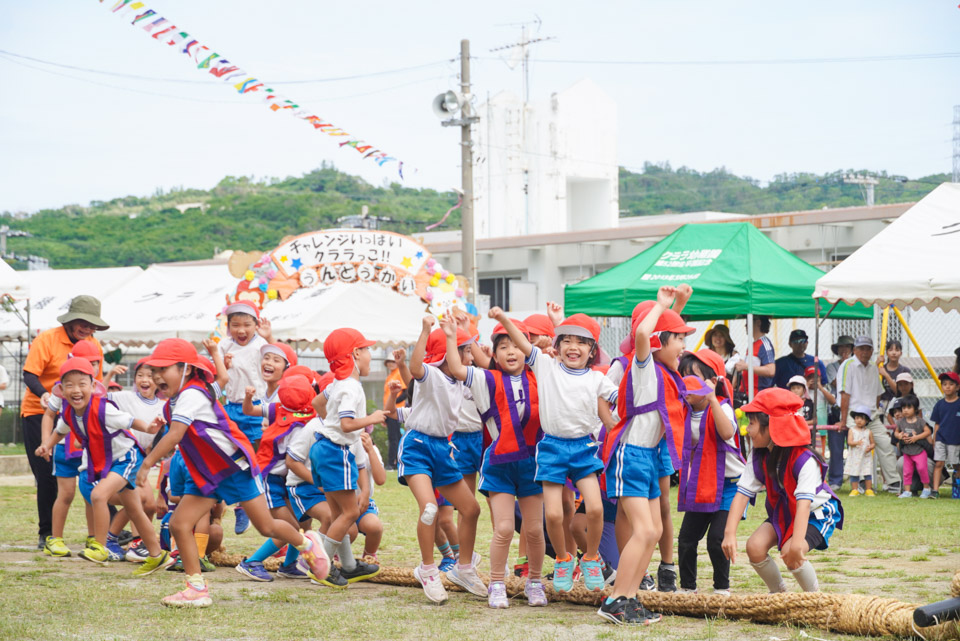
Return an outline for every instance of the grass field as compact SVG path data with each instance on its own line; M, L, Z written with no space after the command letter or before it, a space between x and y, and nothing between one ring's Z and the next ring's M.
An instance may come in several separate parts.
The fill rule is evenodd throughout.
M641 631L605 624L589 607L557 603L535 610L516 600L507 611L489 611L484 600L453 592L449 602L441 608L428 603L419 589L360 583L343 592L280 579L270 583L254 583L225 567L207 575L215 606L201 611L172 611L159 606L159 598L182 588L182 574L167 572L142 579L131 578L132 564L118 563L103 569L76 558L52 559L34 551L36 527L35 494L33 486L0 486L0 639L192 639L212 641L223 639L302 639L306 638L463 640L538 639L631 639L635 637L697 639L800 639L807 635L831 639L857 639L822 631L721 620L667 617L657 625ZM899 500L891 494L870 498L845 499L846 527L834 535L829 551L810 554L824 591L874 594L916 603L947 598L950 578L960 565L960 501ZM416 507L411 494L391 477L376 495L386 527L380 558L384 565L413 567L418 556L415 538ZM731 570L731 585L736 593L761 592L764 586L742 559ZM227 549L250 554L262 540L252 529L239 538L232 533L232 516L225 517ZM82 509L73 509L68 520L67 544L79 552L85 534ZM763 508L753 508L740 528L741 544L762 519ZM490 536L487 512L482 516L478 548L487 561ZM699 572L701 589L710 588L712 572L702 545Z

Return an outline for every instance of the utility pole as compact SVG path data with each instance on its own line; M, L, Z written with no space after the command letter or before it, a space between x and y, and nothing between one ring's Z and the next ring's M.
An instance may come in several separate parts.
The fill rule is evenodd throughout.
M960 183L960 105L954 105L953 133L953 150L952 183Z
M461 39L461 61L460 84L463 99L461 119L461 159L463 202L461 209L461 246L463 271L468 280L467 300L475 306L477 289L476 248L474 217L473 176L472 124L475 119L471 118L470 56L469 39Z
M857 184L861 186L861 190L864 194L865 200L868 207L874 206L875 200L875 187L879 182L877 178L865 174L863 175L844 175L843 178L844 183L851 184Z

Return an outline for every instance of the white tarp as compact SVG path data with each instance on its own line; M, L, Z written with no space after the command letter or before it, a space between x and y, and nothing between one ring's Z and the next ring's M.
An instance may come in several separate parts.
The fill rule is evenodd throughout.
M960 310L960 272L957 268L957 258L960 251L960 184L945 183L935 189L835 268L817 281L813 296L825 298L832 303L838 300L884 306L892 304L898 308Z
M127 267L75 269L63 270L35 270L16 272L30 293L30 329L32 334L60 325L56 318L66 312L73 297L83 294L93 296L103 302L104 298L119 287L141 274L143 270L139 266ZM26 300L17 304L19 315L12 313L0 313L0 337L7 339L26 337ZM110 324L109 317L103 317Z
M29 286L23 276L26 272L14 270L9 264L0 259L0 295L9 295L18 300L29 296Z

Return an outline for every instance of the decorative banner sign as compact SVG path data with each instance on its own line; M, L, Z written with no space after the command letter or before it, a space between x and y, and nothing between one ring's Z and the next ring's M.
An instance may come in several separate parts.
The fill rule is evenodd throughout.
M311 124L314 128L329 136L341 138L340 147L352 147L365 159L370 158L381 167L390 162L397 162L399 176L403 180L403 162L363 140L354 138L347 132L326 121L293 101L277 93L267 84L252 76L210 48L199 43L197 39L173 24L170 20L160 16L153 9L149 9L144 2L131 0L115 0L110 11L122 16L133 17L131 24L140 27L154 39L164 44L175 48L196 64L198 68L231 85L241 94L256 96L273 111L288 113Z
M383 276L386 272L398 276L402 274L416 274L430 258L430 252L408 237L391 232L353 229L319 231L302 235L284 242L270 255L282 274L289 277L297 273L301 268L308 266L318 268L320 282L327 284L338 279L348 282L378 279L385 285L394 285L397 279ZM346 278L339 276L332 278L331 273L335 266L354 265L359 271L359 264L368 264L374 267L374 271L355 274L347 271ZM314 282L307 283L304 279L305 272L301 272L301 286L313 286Z

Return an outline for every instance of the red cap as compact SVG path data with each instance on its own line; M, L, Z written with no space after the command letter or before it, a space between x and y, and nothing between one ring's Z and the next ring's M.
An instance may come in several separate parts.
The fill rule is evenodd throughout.
M707 396L713 392L706 384L704 380L700 377L695 375L690 375L683 378L687 393L692 395Z
M510 319L514 326L529 339L530 333L524 323L514 319ZM507 335L508 333L501 323L498 323L495 327L491 335L491 340L498 335Z
M146 365L147 365L147 361L150 357L145 357L138 360L133 369L134 373L134 374L142 367Z
M95 375L92 365L89 360L81 357L71 357L66 360L60 369L60 375L61 379L69 372L77 371L95 378ZM108 392L100 381L94 380L94 389L93 394L96 396L103 396ZM62 399L64 399L61 388L61 382L57 381L50 392L55 396Z
M656 301L644 301L635 306L631 316L631 331L621 344L621 352L626 355L635 350L635 337L638 325L650 312L656 304ZM695 328L688 326L677 312L667 308L661 314L654 329L655 334L665 331L680 334L689 334L695 331ZM651 336L651 349L655 351L661 348L659 336Z
M311 401L315 398L316 394L310 380L306 377L302 375L297 374L292 376L284 376L279 383L277 392L279 400L285 408L294 412L305 412L311 410Z
M318 377L315 371L306 366L300 365L295 365L286 369L283 373L282 378L299 375L305 377L312 384L316 384Z
M814 366L808 366L804 371L804 377L809 376L814 374L817 373L817 368Z
M260 351L261 357L268 353L274 354L282 358L287 362L288 366L295 366L299 362L295 351L286 343L275 342L261 346Z
M250 301L244 300L240 300L226 306L224 314L228 316L235 313L243 313L253 316L259 323L260 317L260 312L258 307Z
M557 337L564 335L572 335L590 339L597 343L599 342L601 329L598 323L590 317L581 313L577 313L565 319L560 325L555 328L555 332Z
M369 341L357 330L350 328L339 328L329 334L323 345L324 354L336 379L341 380L348 378L353 372L355 365L351 352L355 349L373 346L376 341Z
M85 359L89 361L99 361L103 359L100 351L96 345L92 341L86 340L81 340L74 345L70 353L71 357L76 357Z
M119 383L115 381L111 381L108 387L108 391L121 391L123 390L123 386Z
M718 387L717 389L719 396L730 398L733 396L732 387L726 377L726 367L722 357L711 349L703 348L691 354L715 372L718 379Z
M810 429L801 414L804 400L789 391L781 388L769 388L759 392L753 401L741 407L742 411L746 413L756 412L768 415L770 437L775 444L782 447L800 446L809 445L811 441Z
M322 393L326 387L328 387L334 380L334 376L332 372L326 372L328 373L321 375L317 381L318 393Z
M144 359L144 364L156 367L164 367L181 363L193 366L201 377L211 383L215 377L215 369L208 359L200 357L195 348L190 342L179 338L169 338L161 341L156 346L150 356Z
M523 322L526 326L529 334L542 335L548 336L552 338L556 336L553 322L545 314L534 314L527 317Z
M955 372L944 372L939 375L938 379L942 382L944 378L950 379L950 380L959 385L960 385L960 376Z
M423 362L429 364L437 363L444 360L446 355L446 336L442 329L439 328L432 331L429 336L426 347L426 353ZM460 347L473 343L475 339L462 329L458 327L456 336L457 340L457 346Z

